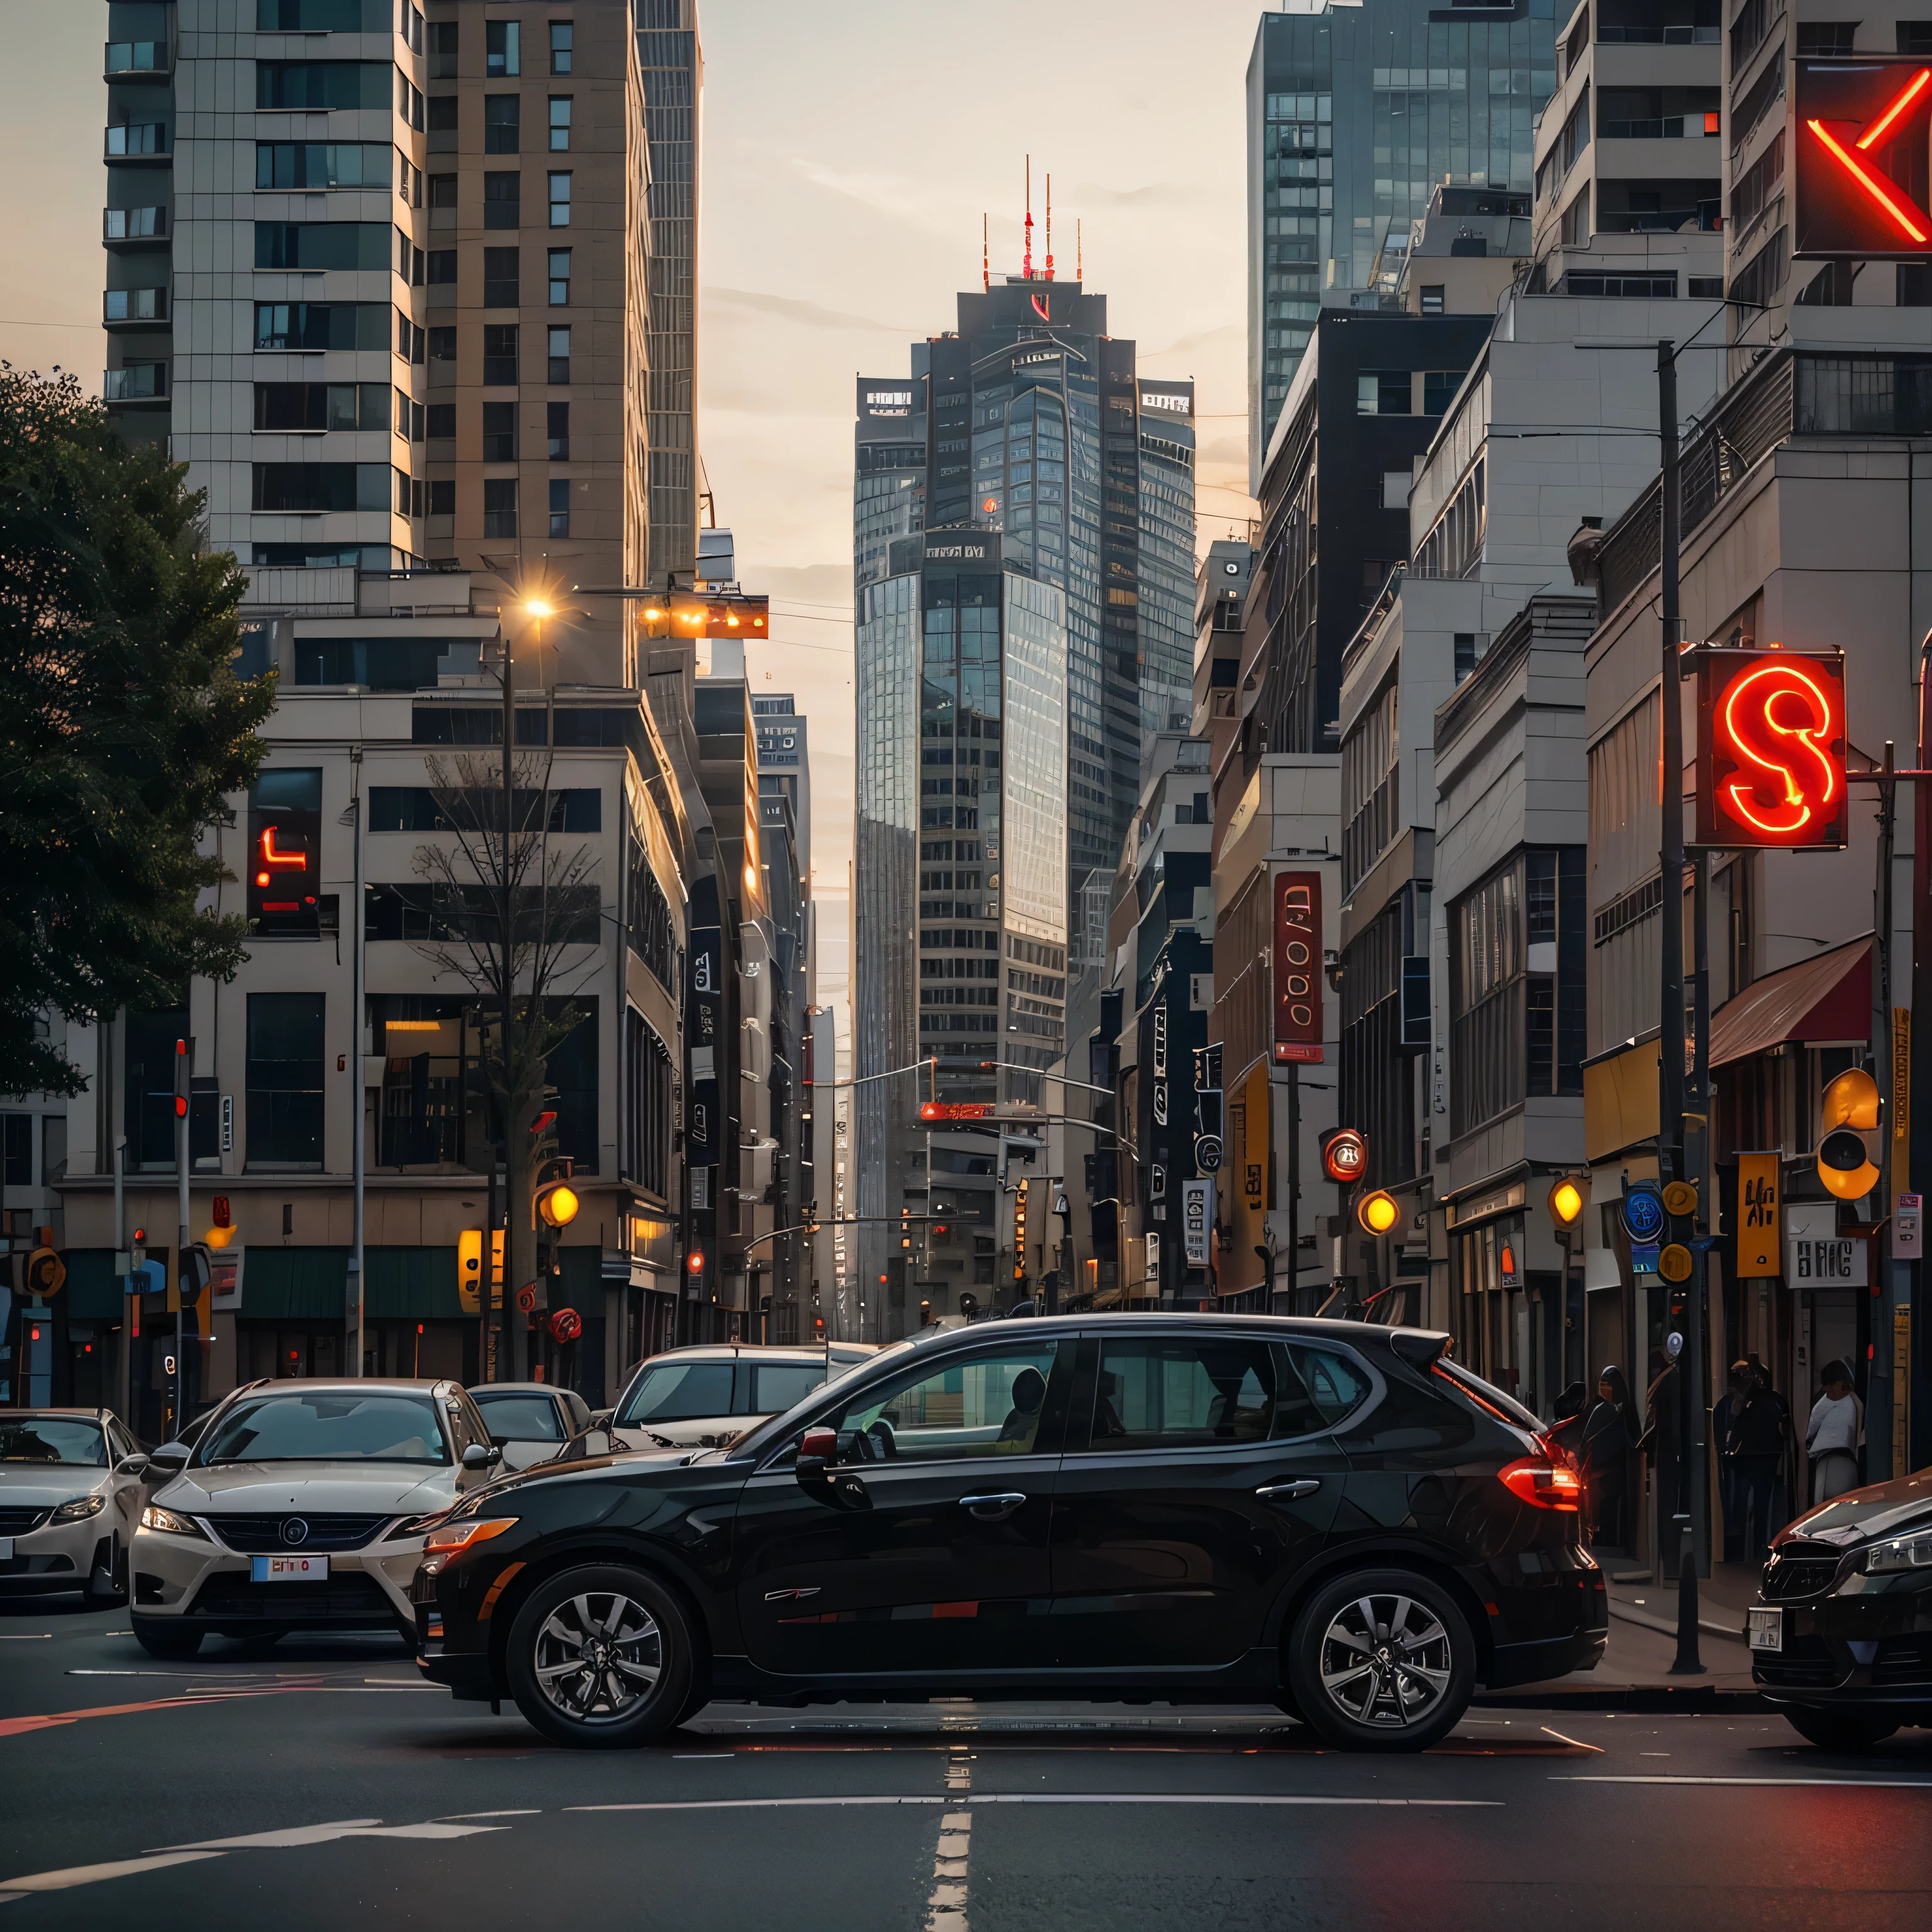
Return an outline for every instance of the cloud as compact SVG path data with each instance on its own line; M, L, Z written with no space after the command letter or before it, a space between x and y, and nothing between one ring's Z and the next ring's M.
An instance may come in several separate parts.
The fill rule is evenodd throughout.
M778 318L810 328L841 331L856 328L885 333L902 338L916 334L916 330L890 321L832 310L815 303L755 291L708 286L701 291L702 302Z

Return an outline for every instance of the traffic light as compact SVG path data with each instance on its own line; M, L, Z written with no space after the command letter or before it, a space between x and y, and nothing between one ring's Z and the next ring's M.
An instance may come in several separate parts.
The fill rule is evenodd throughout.
M1378 1237L1388 1234L1399 1223L1402 1212L1394 1198L1385 1190L1376 1190L1364 1196L1357 1205L1357 1220L1365 1232Z
M1820 1139L1816 1155L1816 1171L1828 1192L1838 1199L1856 1200L1870 1192L1879 1178L1879 1169L1872 1159L1873 1144L1880 1120L1880 1100L1876 1083L1870 1074L1855 1067L1838 1075L1826 1088L1820 1102Z
M185 1122L189 1116L191 1085L192 1040L178 1038L175 1048L175 1088L172 1111L177 1120Z
M460 1305L465 1314L476 1316L482 1313L482 1265L484 1230L466 1229L459 1232L458 1253L458 1287Z
M1547 1205L1554 1226L1559 1233L1567 1232L1576 1226L1587 1204L1587 1196L1576 1180L1563 1176L1553 1183L1548 1192Z
M580 1197L569 1184L574 1173L574 1162L570 1157L556 1156L544 1161L539 1168L533 1185L533 1204L537 1218L552 1228L562 1228L574 1219L580 1206Z
M1364 1178L1367 1171L1369 1154L1365 1137L1356 1130L1345 1128L1335 1131L1323 1144L1322 1156L1324 1171L1330 1179L1342 1186L1350 1186Z

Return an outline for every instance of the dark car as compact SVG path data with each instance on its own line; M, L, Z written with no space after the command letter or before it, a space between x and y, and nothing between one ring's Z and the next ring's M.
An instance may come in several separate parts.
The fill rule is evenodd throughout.
M1906 1725L1932 1726L1932 1468L1913 1475L1846 1493L1803 1515L1778 1533L1761 1576L1760 1601L1746 1616L1755 1681L1802 1736L1822 1747L1851 1749L1876 1743Z
M713 1697L782 1704L943 1696L1274 1701L1342 1747L1419 1750L1454 1726L1478 1681L1497 1687L1545 1679L1597 1662L1608 1626L1602 1576L1582 1546L1574 1471L1546 1452L1528 1411L1443 1360L1447 1336L1344 1322L1168 1315L1000 1322L903 1342L719 1450L632 1454L548 1465L460 1502L430 1532L414 1584L422 1670L464 1699L514 1701L538 1730L574 1746L636 1744L661 1736Z

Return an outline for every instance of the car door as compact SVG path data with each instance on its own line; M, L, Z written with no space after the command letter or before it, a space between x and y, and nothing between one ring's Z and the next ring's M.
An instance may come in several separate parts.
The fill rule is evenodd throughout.
M119 1549L123 1554L131 1548L135 1531L148 1492L148 1484L144 1475L121 1474L118 1466L124 1458L140 1452L116 1420L104 1424L110 1473L108 1486L109 1508L120 1538Z
M915 1676L931 1682L1046 1664L1050 1516L1073 1365L1072 1339L1028 1334L1016 1324L997 1341L931 1354L844 1395L816 1420L838 1431L841 1451L834 1480L801 1482L794 1468L796 1437L749 1479L740 1504L737 1560L740 1615L748 1654L761 1669L792 1677Z
M1198 1668L1231 1664L1261 1640L1270 1606L1291 1576L1322 1545L1337 1510L1348 1464L1287 1348L1260 1333L1180 1328L1170 1323L1154 1331L1124 1325L1082 1338L1073 1418L1056 1490L1051 1562L1056 1648L1073 1668Z

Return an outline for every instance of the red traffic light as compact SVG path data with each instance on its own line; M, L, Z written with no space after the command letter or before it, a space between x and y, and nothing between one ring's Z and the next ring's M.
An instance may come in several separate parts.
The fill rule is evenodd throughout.
M232 1225L231 1204L228 1196L217 1195L213 1197L212 1210L212 1225L218 1228L226 1228Z
M1342 1129L1334 1135L1324 1146L1322 1157L1324 1169L1331 1180L1344 1185L1352 1184L1362 1178L1366 1170L1368 1151L1365 1138L1354 1129Z
M175 1114L177 1118L186 1118L189 1111L189 1103L187 1096L178 1094L175 1097L173 1104Z
M929 1101L921 1104L919 1117L924 1121L938 1121L977 1120L991 1118L994 1108L988 1104Z
M694 1275L701 1274L705 1264L705 1257L702 1250L694 1250L687 1256L686 1264L688 1271Z

